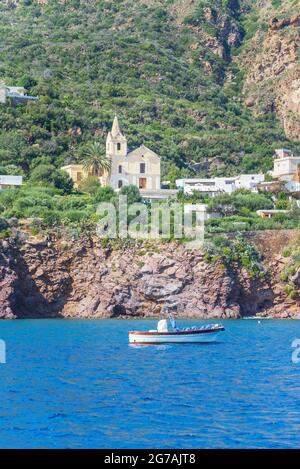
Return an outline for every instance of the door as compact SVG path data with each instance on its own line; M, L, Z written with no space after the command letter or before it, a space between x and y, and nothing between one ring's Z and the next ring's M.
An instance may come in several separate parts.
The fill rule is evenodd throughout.
M146 185L147 185L146 183L147 179L145 178L139 178L139 189L146 189Z

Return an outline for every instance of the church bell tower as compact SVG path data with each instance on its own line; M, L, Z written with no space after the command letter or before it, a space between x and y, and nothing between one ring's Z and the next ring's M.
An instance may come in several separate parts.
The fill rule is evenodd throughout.
M118 118L115 114L112 129L108 134L106 142L106 153L107 157L111 159L112 162L118 159L118 157L124 158L127 154L127 139L123 134L120 128Z

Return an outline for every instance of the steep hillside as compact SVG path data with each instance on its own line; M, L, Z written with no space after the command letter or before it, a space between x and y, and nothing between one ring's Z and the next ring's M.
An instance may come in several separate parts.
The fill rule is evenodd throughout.
M264 15L267 2L228 0L121 0L117 1L101 0L38 0L8 0L0 4L1 23L0 28L1 55L0 77L7 84L25 85L30 93L39 95L39 102L17 107L1 106L0 125L0 166L15 164L27 173L40 162L50 162L57 165L81 158L85 144L97 138L103 143L116 109L132 147L143 142L162 155L164 174L183 168L175 174L192 174L191 164L196 164L198 174L221 174L241 171L268 170L271 166L274 147L283 146L300 151L297 132L285 123L290 140L286 136L275 111L282 117L287 108L284 99L257 112L253 109L260 100L252 90L258 54L251 54L252 42L256 41L255 28L261 24L266 29L268 15ZM293 13L293 0L286 2L286 17ZM270 90L259 85L258 95L271 96ZM253 17L261 11L260 22L253 23ZM290 28L282 28L283 35ZM240 52L233 62L231 58Z
M299 2L295 0L276 1L265 0L258 2L257 9L252 9L247 18L248 34L250 38L246 38L239 63L245 69L246 75L244 90L246 97L246 105L253 107L257 116L267 112L274 111L279 115L287 137L300 140L300 7ZM254 36L250 36L255 31Z

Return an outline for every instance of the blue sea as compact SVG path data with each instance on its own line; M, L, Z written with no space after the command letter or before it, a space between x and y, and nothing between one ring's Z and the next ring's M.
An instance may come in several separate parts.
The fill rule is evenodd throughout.
M0 322L0 338L6 342L7 353L6 364L0 364L0 447L5 448L292 448L300 447L300 365L292 362L292 341L300 336L300 321L251 320L223 321L226 329L218 343L181 345L151 346L136 348L129 346L127 334L130 329L147 329L155 327L156 321L126 320L20 320ZM206 321L182 321L181 325L202 324Z

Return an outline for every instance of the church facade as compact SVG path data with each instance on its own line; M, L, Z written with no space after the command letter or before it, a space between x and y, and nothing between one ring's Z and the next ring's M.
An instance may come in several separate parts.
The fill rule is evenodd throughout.
M143 145L132 151L128 152L127 140L120 127L117 116L115 116L112 129L108 134L106 144L106 153L107 157L111 162L111 168L109 178L109 185L115 189L119 189L124 186L131 184L136 185L139 189L154 190L160 190L161 171L160 158L155 152Z
M161 184L161 166L160 157L150 149L143 145L132 151L128 151L127 140L120 127L117 116L115 116L111 131L108 133L106 143L106 155L109 160L111 165L110 172L104 173L98 178L102 186L111 186L113 189L118 190L127 185L132 184L136 186L140 189L152 192L160 190ZM83 179L90 175L84 169L83 165L79 164L71 164L60 168L67 172L74 182L77 187Z

